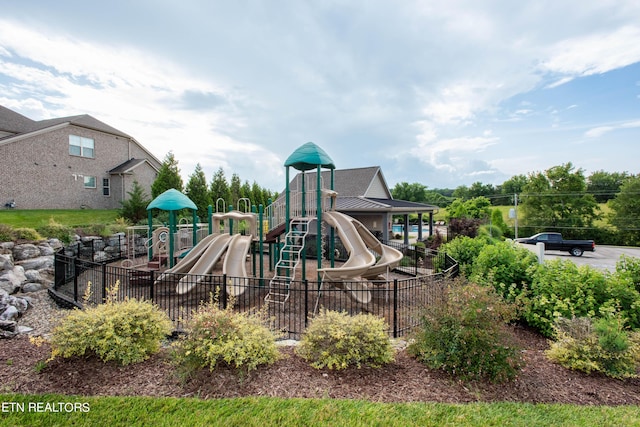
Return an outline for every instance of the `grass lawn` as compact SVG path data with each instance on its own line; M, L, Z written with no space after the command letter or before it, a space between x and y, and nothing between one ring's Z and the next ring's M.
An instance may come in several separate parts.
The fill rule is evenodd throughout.
M0 224L6 224L16 228L36 228L48 224L52 218L57 223L72 227L80 227L99 224L113 224L118 216L118 210L33 210L5 209L0 211Z
M238 426L437 426L604 426L612 425L640 426L640 408L633 406L606 407L602 406L579 406L550 404L474 403L461 405L434 403L377 403L355 400L313 399L288 399L257 397L203 400L195 398L107 397L94 397L47 395L11 395L0 395L0 419L3 425L47 426L52 425L169 426L209 426L213 425Z

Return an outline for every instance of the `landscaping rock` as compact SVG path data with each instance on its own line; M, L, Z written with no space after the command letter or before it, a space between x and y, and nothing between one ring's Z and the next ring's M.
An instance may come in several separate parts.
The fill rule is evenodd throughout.
M25 270L25 275L26 279L30 282L43 283L43 279L40 273L40 271L36 270L27 270L26 272Z
M0 272L4 270L12 270L14 265L12 259L12 255L8 254L0 254Z
M11 305L10 305L6 307L6 309L1 313L0 314L0 321L11 321L17 318L20 314L17 308Z
M23 260L16 263L21 266L26 270L37 270L52 269L54 266L54 256L38 256L33 258Z
M7 292L9 294L13 294L20 290L21 285L26 278L18 277L15 272L16 268L12 270L4 271L4 274L0 275L0 288ZM24 276L24 273L21 274Z
M22 287L22 292L25 293L30 293L37 292L45 288L45 286L41 283L31 282L23 284Z
M32 244L22 244L14 246L13 251L13 256L16 261L24 260L40 256L40 249L36 245Z
M48 244L41 244L43 245L39 245L38 248L40 251L40 256L52 256L55 254L55 250Z

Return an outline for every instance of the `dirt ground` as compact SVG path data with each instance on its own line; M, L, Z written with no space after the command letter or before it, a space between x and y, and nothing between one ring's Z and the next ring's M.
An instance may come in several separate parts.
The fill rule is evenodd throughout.
M512 326L512 333L522 348L526 365L517 378L507 384L495 384L482 382L464 383L441 371L429 369L408 355L405 350L399 350L393 362L382 368L352 368L340 371L313 368L295 354L292 347L281 347L283 358L273 365L262 367L242 379L231 369L221 367L212 371L204 370L188 382L181 381L170 362L169 350L165 348L145 362L125 367L103 362L95 357L59 359L50 362L38 372L37 365L48 358L50 350L47 345L36 347L24 336L0 341L0 393L57 393L69 395L122 395L215 398L249 396L270 396L279 397L361 399L379 402L407 402L411 401L460 403L477 401L492 402L568 403L582 405L640 405L640 379L615 380L601 375L589 375L568 370L547 360L543 353L548 346L547 341L536 333L518 326Z

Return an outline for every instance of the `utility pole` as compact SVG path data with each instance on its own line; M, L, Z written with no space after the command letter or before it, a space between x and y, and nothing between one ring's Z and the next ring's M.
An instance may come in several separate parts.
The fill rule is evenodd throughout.
M514 202L515 222L515 237L517 240L518 236L518 221L517 210L518 200L517 193L514 193Z

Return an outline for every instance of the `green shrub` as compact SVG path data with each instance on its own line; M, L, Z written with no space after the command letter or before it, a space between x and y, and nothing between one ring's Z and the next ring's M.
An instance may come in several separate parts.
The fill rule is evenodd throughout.
M547 357L567 368L582 371L587 373L599 372L614 378L636 377L637 369L640 363L640 347L637 335L624 330L622 321L615 317L597 319L594 323L589 317L567 319L559 318L554 325L555 332L557 339L546 352Z
M632 280L623 273L608 274L595 269L587 265L578 267L571 260L552 260L536 267L532 277L528 308L525 314L526 321L546 336L551 337L554 333L553 325L557 318L589 317L594 319L619 314L628 320L631 327L636 329L639 325L640 295L635 288Z
M38 233L46 238L56 238L65 244L69 244L71 241L74 233L73 229L69 227L56 222L53 218L50 218L49 223L46 225L41 226L37 228Z
M478 227L478 236L481 236L490 239L494 241L500 241L503 236L503 232L501 228L495 225L490 225L486 224Z
M501 382L514 379L523 363L519 349L509 344L505 324L514 318L515 312L513 305L505 302L492 288L456 281L449 287L444 289L441 298L424 308L421 324L408 348L409 353L433 369L441 369L465 379L488 379L495 382Z
M388 334L388 326L383 319L370 314L360 314L352 316L345 312L337 312L323 309L312 321L304 334L296 351L298 355L308 361L314 368L345 369L350 366L363 367L361 366L379 367L392 361L394 357L394 352Z
M460 273L466 277L469 277L472 273L473 265L480 252L489 242L484 238L473 238L466 236L460 236L444 244L440 247L440 251L446 253L459 263ZM437 271L441 271L440 266L435 266Z
M624 255L622 255L619 260L616 264L616 274L620 276L628 279L634 286L637 291L640 292L640 258L629 257Z
M531 267L537 265L537 256L527 249L518 247L509 242L498 242L493 245L486 245L479 252L472 269L472 279L479 284L493 286L499 294L509 301L515 301L523 289L529 286L531 282Z
M59 356L64 358L94 354L104 361L113 360L122 365L145 361L150 355L159 351L162 340L171 333L172 324L166 313L150 302L131 299L116 301L119 283L110 288L106 303L81 310L75 310L63 318L51 333L52 358Z
M8 242L16 240L16 234L14 229L10 225L4 224L0 224L0 242Z
M211 370L221 364L247 372L255 369L261 365L274 363L280 356L276 343L277 335L266 326L264 316L260 314L234 313L232 304L226 309L220 309L215 301L211 301L193 312L192 318L187 325L187 334L173 344L173 358L184 376L188 377L196 370L207 367Z
M42 236L35 230L31 228L17 228L14 230L16 239L20 239L32 241L38 241L43 240Z

